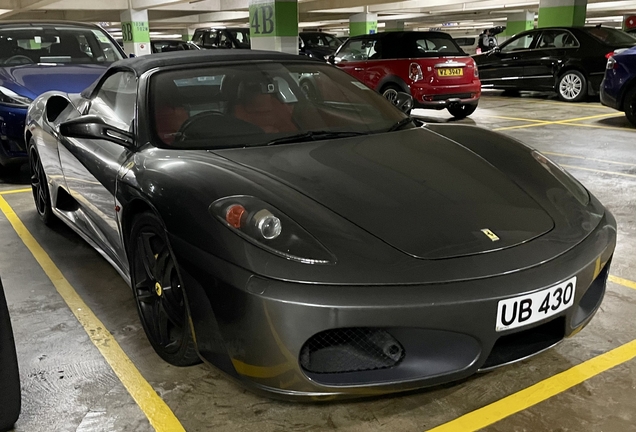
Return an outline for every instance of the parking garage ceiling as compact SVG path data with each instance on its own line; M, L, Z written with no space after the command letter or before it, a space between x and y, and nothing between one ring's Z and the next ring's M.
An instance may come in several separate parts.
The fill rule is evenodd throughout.
M396 2L380 0L299 0L299 29L320 29L344 34L348 28L348 19L353 14L366 11L377 13L380 32L385 22L397 20L405 22L405 28L427 30L432 28L463 34L478 34L482 29L499 25L505 25L508 14L526 10L538 12L539 0L408 0ZM248 26L248 0L112 0L108 1L64 0L0 0L0 20L69 20L99 23L117 36L119 30L120 12L130 6L134 9L148 9L151 35L180 36L197 27L206 26ZM588 24L601 24L620 27L625 15L636 14L636 2L632 0L588 0L587 19Z

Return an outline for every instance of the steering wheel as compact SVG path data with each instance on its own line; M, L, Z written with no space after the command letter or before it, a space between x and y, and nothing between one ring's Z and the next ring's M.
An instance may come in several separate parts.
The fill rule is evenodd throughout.
M187 133L188 129L190 129L195 125L199 125L204 123L212 117L221 116L225 116L225 113L218 111L206 111L197 114L185 121L180 128L176 135L176 142L183 142L188 138Z
M24 55L21 55L17 54L19 55L14 55L4 60L4 64L24 65L25 64L34 64L34 61L30 58Z

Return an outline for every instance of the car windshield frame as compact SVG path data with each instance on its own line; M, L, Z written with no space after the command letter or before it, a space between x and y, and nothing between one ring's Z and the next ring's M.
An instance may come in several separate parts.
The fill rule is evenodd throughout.
M394 126L409 117L380 95L345 73L327 64L301 61L258 61L253 63L226 62L215 65L195 65L159 69L150 74L147 79L145 108L149 135L152 145L158 148L180 150L219 150L232 148L259 147L276 144L283 144L388 132L394 130ZM185 93L198 98L207 91L211 94L220 91L228 74L227 69L237 73L231 78L241 83L248 80L236 77L251 73L276 82L276 98L284 103L285 108L299 106L298 112L316 111L316 107L309 104L325 104L327 110L348 110L347 123L325 128L319 121L307 128L309 115L304 116L303 124L295 123L298 129L281 132L267 131L240 119L240 125L235 114L223 113L224 118L199 119L202 126L215 131L217 135L206 132L204 136L179 140L184 135L190 135L189 131L184 132L181 128L164 134L165 123L164 118L175 118L175 111L164 111L159 98L175 103L179 100L179 109L188 105L189 111L182 122L181 126L198 114L211 113L216 109L203 109L192 99L184 103L181 95L174 95L174 86L168 84L171 80L177 88L181 85L186 89ZM354 94L350 99L360 98L366 103L353 103L322 100L318 102L309 98L299 83L293 84L295 74L319 79L323 73L327 83L341 93ZM215 127L231 130L232 136L223 135ZM198 88L195 84L197 80L209 81ZM156 88L162 88L162 95L157 92ZM210 99L203 102L213 104ZM335 74L338 83L333 82ZM202 86L210 86L206 91ZM220 126L211 126L210 122ZM173 89L166 91L167 86Z
M34 25L26 24L22 26L0 26L0 66L17 66L33 64L56 64L95 64L108 65L114 62L126 58L121 48L102 28L76 25L67 25L48 24Z

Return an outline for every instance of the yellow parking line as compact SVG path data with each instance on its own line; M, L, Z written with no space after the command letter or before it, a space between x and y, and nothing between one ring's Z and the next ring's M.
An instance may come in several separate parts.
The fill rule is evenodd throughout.
M544 155L555 156L569 158L573 158L577 159L594 161L599 162L620 165L634 167L636 167L636 163L618 162L604 159L590 158L585 156L565 154L561 153L541 151Z
M33 190L30 188L23 188L21 189L15 189L3 191L0 191L0 195L6 195L10 194L23 193L30 192Z
M556 123L565 123L582 121L587 120L598 119L602 118L615 117L622 116L625 114L618 112L613 112L615 113L611 113L601 114L570 119L555 121L553 122Z
M607 174L627 177L632 178L636 178L636 174L625 173L612 171L602 170L577 166L561 164L559 166L570 169L582 170L591 172Z
M77 319L83 327L91 340L111 367L129 393L144 413L152 426L158 432L180 432L185 430L172 411L151 386L144 378L104 325L84 302L45 251L31 234L5 199L0 196L0 208L16 232L42 268Z
M593 105L582 104L580 103L573 106L572 103L556 101L535 99L527 97L517 98L510 98L503 96L490 96L487 98L496 98L502 101L506 101L508 102L521 100L524 104L526 102L530 103L551 105L562 106L566 106L572 108L576 107L577 109L580 108L592 109L601 110L606 110L611 109L606 107L599 104Z
M507 120L516 121L520 121L536 123L552 123L549 121L533 119L520 118L503 116L491 115L485 115L486 117L497 118Z
M629 288L634 289L636 290L636 282L618 277L611 275L609 277L609 281Z
M535 123L523 125L511 126L507 127L503 127L492 129L494 131L502 131L516 129L526 128L533 127L551 125L556 123L552 122L546 122L544 123Z
M636 340L635 340L584 362L556 375L550 377L520 391L430 430L429 432L446 432L475 431L486 427L514 414L529 408L571 388L599 374L626 362L636 358Z

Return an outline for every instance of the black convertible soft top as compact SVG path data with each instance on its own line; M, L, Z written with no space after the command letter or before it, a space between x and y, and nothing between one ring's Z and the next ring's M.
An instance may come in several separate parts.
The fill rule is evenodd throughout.
M308 61L315 62L316 60L303 56L271 51L249 50L202 50L198 51L185 51L161 53L125 59L112 63L109 68L104 74L108 74L109 70L125 68L132 70L139 76L149 70L157 68L184 65L198 65L210 63L234 61L247 63L255 61ZM83 97L88 98L93 94L95 88L102 78L103 75L81 93Z
M151 69L169 66L234 61L245 62L266 60L291 61L307 61L308 59L302 56L270 51L248 50L202 50L200 51L187 51L162 53L121 60L112 64L109 68L118 68L125 67L133 70L139 75Z

